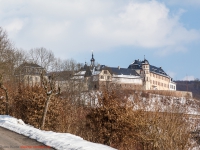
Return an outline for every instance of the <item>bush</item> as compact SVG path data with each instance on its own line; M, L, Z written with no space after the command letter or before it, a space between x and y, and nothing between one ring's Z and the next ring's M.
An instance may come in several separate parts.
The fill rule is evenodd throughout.
M184 115L183 110L179 110L172 106L165 113L158 109L153 112L148 111L144 111L145 106L143 106L134 110L133 108L138 105L125 98L129 96L121 95L119 96L117 92L111 91L104 91L99 97L99 103L96 108L92 108L90 112L87 116L87 128L91 133L90 141L101 143L112 146L121 150L137 150L139 149L144 150L148 149L149 150L153 149L156 150L181 149L189 149L190 145L190 139L191 135L190 133L192 128L191 124Z
M42 87L37 86L33 86L35 87L21 87L16 95L13 99L12 112L12 116L22 119L25 123L30 124L37 128L39 128L42 120L42 116L46 99L45 94L46 94ZM50 130L57 131L57 126L59 126L59 110L61 105L62 105L61 101L59 101L59 99L55 97L53 97L49 107L49 110L47 114L47 119L45 128L46 130Z
M116 148L120 150L158 150L179 149L183 150L191 148L191 136L190 132L194 130L195 125L185 114L187 110L183 107L188 107L188 105L181 105L178 103L172 105L171 101L169 97L163 96L162 98L149 96L149 94L143 91L126 91L114 89L112 90L105 90L91 94L91 98L89 95L85 96L85 101L89 98L94 102L87 106L81 103L81 106L79 100L73 101L65 95L53 96L50 103L46 118L45 130L50 130L58 132L66 132L78 135L87 140L108 145ZM15 94L10 95L10 111L12 116L24 120L24 122L38 128L40 127L43 112L46 99L46 93L43 88L38 86L30 87L25 87L21 86ZM0 101L0 112L5 114L5 100ZM196 133L192 135L197 139ZM72 95L76 100L76 94ZM167 105L163 102L170 102ZM98 103L96 104L97 99L96 96L98 97ZM149 109L153 106L153 109Z

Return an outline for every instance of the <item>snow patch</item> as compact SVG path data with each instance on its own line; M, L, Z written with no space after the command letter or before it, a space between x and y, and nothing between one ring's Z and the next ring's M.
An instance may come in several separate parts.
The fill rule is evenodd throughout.
M23 120L19 119L6 115L0 115L0 126L15 132L26 136L32 139L38 140L37 141L54 148L58 150L103 150L115 150L115 149L105 145L94 143L84 140L81 137L77 136L67 133L58 133L50 131L46 131L40 130L24 123Z

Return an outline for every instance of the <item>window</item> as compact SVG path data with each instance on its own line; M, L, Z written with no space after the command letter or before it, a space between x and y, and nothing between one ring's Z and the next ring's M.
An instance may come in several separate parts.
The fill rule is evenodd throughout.
M104 76L101 76L101 79L104 79Z
M32 81L32 77L30 75L29 80Z
M104 70L104 74L107 74L107 70Z
M110 76L107 76L108 81L110 78Z

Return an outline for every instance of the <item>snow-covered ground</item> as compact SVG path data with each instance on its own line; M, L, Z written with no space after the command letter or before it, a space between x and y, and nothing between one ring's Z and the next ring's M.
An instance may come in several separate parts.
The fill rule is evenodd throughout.
M4 115L0 115L0 126L8 129L13 131L31 138L31 139L35 139L40 142L45 144L58 150L116 150L113 148L100 144L89 142L85 140L84 140L80 137L67 133L58 133L50 131L43 131L35 128L31 126L24 123L21 119L17 119L10 116Z

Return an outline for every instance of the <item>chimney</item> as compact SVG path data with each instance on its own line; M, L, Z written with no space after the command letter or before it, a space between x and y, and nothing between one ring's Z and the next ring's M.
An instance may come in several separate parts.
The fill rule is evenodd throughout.
M119 71L120 70L120 66L118 66Z

